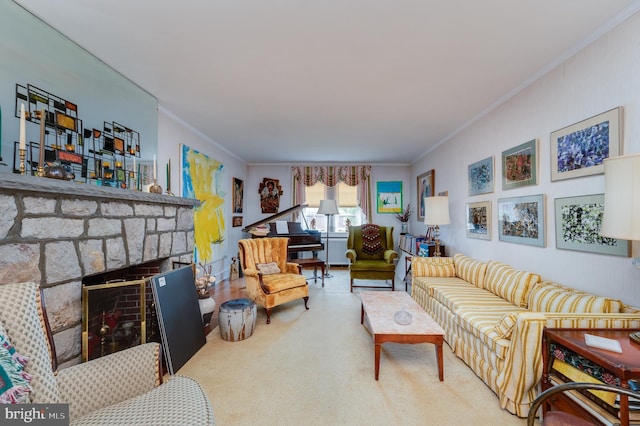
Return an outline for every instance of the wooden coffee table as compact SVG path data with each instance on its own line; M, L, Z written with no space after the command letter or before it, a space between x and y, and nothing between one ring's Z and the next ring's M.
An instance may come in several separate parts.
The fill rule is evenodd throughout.
M361 315L361 324L364 324L364 319L366 314L371 333L373 334L375 354L375 379L378 380L379 374L380 354L381 344L389 342L406 344L431 343L435 345L437 359L439 380L443 382L443 352L444 330L405 292L364 291L360 293L362 302ZM401 325L395 321L394 314L402 308L411 314L413 320L407 325Z

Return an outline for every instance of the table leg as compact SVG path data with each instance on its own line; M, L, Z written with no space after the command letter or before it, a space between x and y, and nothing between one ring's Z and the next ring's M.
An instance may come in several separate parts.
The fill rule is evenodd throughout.
M325 270L325 265L323 262L321 266L322 274L322 278L321 276L322 283L322 287L324 287Z
M438 369L439 379L441 381L445 380L444 379L443 364L443 347L442 343L435 345L436 351Z
M361 324L363 324L364 316L364 308L362 304L361 306Z
M375 379L377 382L379 375L380 355L381 348L381 344L375 344Z
M314 266L314 283L317 283L317 268L318 270L317 266Z

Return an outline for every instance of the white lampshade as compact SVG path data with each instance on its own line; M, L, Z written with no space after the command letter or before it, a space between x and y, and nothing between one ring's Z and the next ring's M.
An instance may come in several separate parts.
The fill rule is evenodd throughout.
M640 240L640 154L609 158L604 160L605 179L604 212L600 230L601 235L613 238L629 240Z
M336 200L321 200L320 203L317 213L319 214L330 215L335 215L339 214L338 208Z
M424 223L427 225L445 225L450 223L449 210L448 196L433 196L433 197L424 197L425 205L425 214Z

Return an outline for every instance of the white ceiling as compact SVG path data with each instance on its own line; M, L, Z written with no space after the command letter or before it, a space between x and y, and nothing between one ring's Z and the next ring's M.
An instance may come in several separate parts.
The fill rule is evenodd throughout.
M186 0L14 0L158 98L159 107L247 163L330 162L389 163L411 163L485 113L640 8L639 0Z

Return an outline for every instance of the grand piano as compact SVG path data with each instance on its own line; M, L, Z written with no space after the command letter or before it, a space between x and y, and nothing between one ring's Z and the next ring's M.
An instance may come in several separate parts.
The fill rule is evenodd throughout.
M251 235L252 238L275 237L289 237L288 254L291 259L297 259L299 253L309 251L313 253L313 258L317 257L317 252L324 250L324 245L321 241L321 235L319 231L309 229L302 211L308 204L300 204L246 226L242 231ZM305 223L307 229L303 229L302 223L293 221L287 221L285 229L282 219L293 214L300 211L301 216Z

